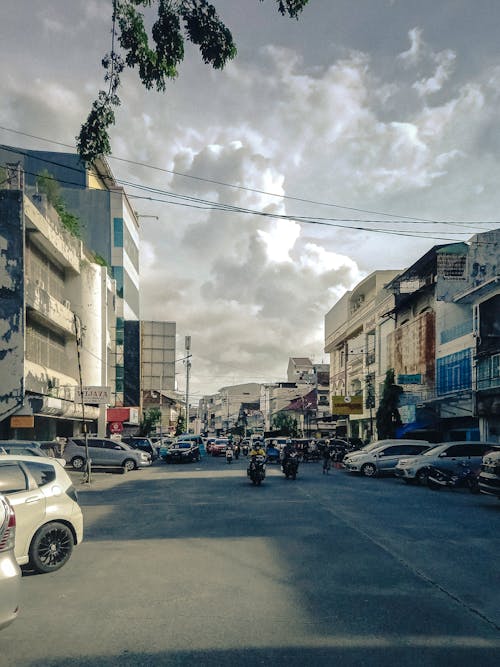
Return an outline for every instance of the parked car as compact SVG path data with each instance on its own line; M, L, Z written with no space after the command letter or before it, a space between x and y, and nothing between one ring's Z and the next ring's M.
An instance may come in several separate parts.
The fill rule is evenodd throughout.
M134 449L125 443L106 438L88 437L89 455L92 467L100 466L111 467L121 467L127 471L151 465L151 458L148 453ZM83 470L86 463L85 442L84 438L71 438L68 441L64 450L64 457L67 463L71 464L75 470Z
M160 444L159 443L158 452L159 458L165 460L168 452L169 447L174 443L175 439L174 438L166 437L168 438L163 438Z
M150 454L152 461L156 460L158 457L157 449L153 444L150 438L146 437L137 437L139 436L130 437L122 437L121 441L129 445L133 448Z
M229 439L225 438L216 439L214 443L212 443L210 452L213 457L225 454L226 449L229 444Z
M172 444L169 448L165 458L166 463L185 462L195 462L200 461L201 458L199 446L192 441L184 441L180 440Z
M431 466L455 473L460 472L461 464L465 464L477 473L481 465L484 454L496 446L492 443L488 443L476 441L456 441L434 445L420 456L404 457L397 463L395 470L396 476L408 482L417 482L425 484L427 480L427 467Z
M482 493L495 496L500 500L500 449L496 449L488 452L483 456L479 477L479 488Z
M400 459L412 455L420 455L430 447L429 443L421 441L398 440L394 441L378 441L385 444L369 449L362 449L346 455L343 460L344 465L346 469L352 472L359 472L367 477L373 477L377 475L388 474L394 474L395 468Z
M30 440L2 440L0 443L0 447L8 454L22 454L36 456L45 456L39 442Z
M77 500L77 493L68 474L53 458L19 455L13 454L0 457L0 493L6 495L16 514L15 557L19 565L28 565L37 572L52 572L63 566L70 559L74 546L80 544L83 538L83 515Z
M20 593L21 570L16 560L14 548L15 544L16 524L15 513L13 508L4 495L0 494L0 630L8 625L16 618L19 609Z

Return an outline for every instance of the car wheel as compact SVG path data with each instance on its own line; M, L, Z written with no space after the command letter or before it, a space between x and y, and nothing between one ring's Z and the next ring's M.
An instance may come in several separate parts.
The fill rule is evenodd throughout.
M126 459L123 464L123 468L128 472L133 470L137 468L137 465L135 461L131 459Z
M64 524L57 522L51 522L40 528L35 535L30 546L29 553L29 563L37 572L44 573L55 571L64 565L68 560L72 554L74 542L71 530Z
M361 471L362 474L367 477L372 477L376 476L377 470L375 465L371 463L367 463L362 466Z
M428 474L427 470L423 469L420 469L416 474L416 479L419 485L426 485L428 481Z
M72 459L71 462L73 469L78 470L82 470L85 464L85 460L81 457L77 456Z

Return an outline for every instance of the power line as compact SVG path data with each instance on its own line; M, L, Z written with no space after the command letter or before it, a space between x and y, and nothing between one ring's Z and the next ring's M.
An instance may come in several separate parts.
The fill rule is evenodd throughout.
M291 195L280 194L246 186L238 185L216 180L175 171L147 163L132 160L112 155L108 155L107 159L125 163L184 178L249 192L275 197L286 200L294 201L328 207L339 208L356 212L395 218L396 220L437 224L451 225L462 224L480 224L476 221L463 221L460 223L455 221L445 220L438 221L431 219L423 218L415 216L410 216L378 211L331 202L327 202L305 198L298 197ZM75 146L70 144L54 140L0 125L0 129L9 132L68 148L76 150ZM486 224L499 224L499 221L490 221Z

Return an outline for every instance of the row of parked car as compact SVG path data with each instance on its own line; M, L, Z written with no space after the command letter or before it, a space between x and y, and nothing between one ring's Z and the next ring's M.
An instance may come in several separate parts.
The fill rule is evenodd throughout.
M500 497L500 444L475 441L460 441L441 443L433 445L425 441L413 440L381 440L369 444L356 451L346 454L343 460L344 467L351 472L357 472L369 478L386 474L392 474L408 483L426 484L430 469L437 468L447 473L458 474L466 467L474 474L478 476L478 484L481 492Z

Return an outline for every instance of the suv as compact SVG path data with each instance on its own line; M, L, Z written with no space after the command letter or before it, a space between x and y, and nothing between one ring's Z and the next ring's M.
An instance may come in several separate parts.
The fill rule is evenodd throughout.
M402 458L398 463L395 470L397 476L408 482L416 481L424 485L427 481L428 466L436 467L454 473L458 473L463 463L477 473L485 453L495 447L492 443L473 441L456 441L434 445L420 456Z
M388 440L386 441L379 441L376 447L376 443L372 443L365 449L358 450L345 456L343 460L344 465L350 472L360 472L367 477L373 477L379 474L394 474L396 465L401 458L406 458L411 455L420 455L430 447L429 443L424 441L398 440Z
M52 458L17 455L3 455L0 459L0 492L6 495L16 514L15 557L19 565L27 564L37 572L52 572L63 566L70 559L74 546L80 544L83 538L83 515L77 500L77 494L70 478L61 465Z
M129 445L133 448L150 454L152 461L154 461L158 458L157 449L153 444L150 438L146 437L138 437L140 436L133 437L125 436L127 437L122 437L121 441Z
M4 628L12 622L16 617L19 609L20 591L21 571L15 557L14 549L16 525L14 510L4 496L0 493L0 629Z
M89 454L92 466L122 467L124 471L129 471L140 467L149 466L151 463L151 458L149 454L135 449L124 443L112 439L89 437L88 442ZM64 450L64 457L67 463L70 463L75 470L83 470L86 462L85 453L85 438L71 438L68 441Z
M483 456L479 477L479 488L482 493L495 496L500 500L500 449L497 444L497 449L488 452Z

